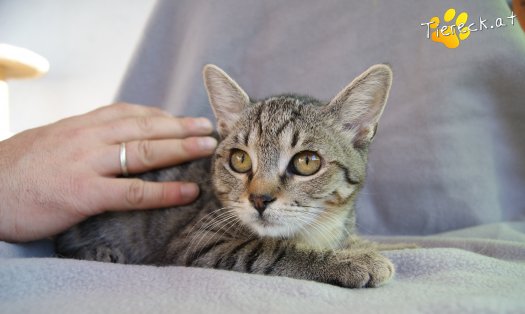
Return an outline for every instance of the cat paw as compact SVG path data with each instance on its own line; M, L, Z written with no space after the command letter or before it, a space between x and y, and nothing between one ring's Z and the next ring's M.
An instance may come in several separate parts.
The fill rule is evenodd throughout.
M382 255L374 251L357 252L347 251L336 252L334 257L336 265L333 269L332 278L328 283L340 286L352 288L375 287L383 285L393 277L395 272L395 268L391 261Z
M75 256L78 258L87 260L104 262L113 263L125 263L125 258L123 254L118 250L103 246L98 247L86 250L83 252L82 256Z

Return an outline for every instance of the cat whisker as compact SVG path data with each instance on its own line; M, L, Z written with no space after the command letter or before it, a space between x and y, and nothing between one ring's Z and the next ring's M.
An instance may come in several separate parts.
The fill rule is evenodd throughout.
M326 212L326 214L324 217L328 219L336 224L342 223L343 225L341 229L346 235L348 237L352 236L351 235L351 233L347 230L345 221L350 220L347 218L345 218L341 220L339 217L333 217L336 215L330 212Z
M290 238L293 234L292 228L291 224L285 221L284 220L284 224L286 229L285 233L280 236L281 240L286 240L290 239Z
M229 209L222 213L218 216L214 217L211 221L199 226L197 230L193 233L189 233L192 237L185 254L186 256L194 246L198 247L198 246L202 240L206 235L206 229L211 228L224 223L228 221L233 218L237 218L234 213L233 210ZM209 218L211 213L205 216ZM198 225L200 224L195 224L192 229ZM197 242L197 238L199 239Z
M336 224L338 224L341 222L331 213L326 211L313 213L309 211L296 211L301 213L305 216L313 217L312 221L305 221L304 217L300 217L294 216L294 218L304 223L303 224L300 229L301 229L308 234L311 232L305 227L307 226L311 227L319 232L320 235L324 237L331 249L333 250L335 249L334 245L335 245L341 241L341 239L335 235L329 230L327 226L316 220L323 214L326 214L322 216L325 217ZM350 233L343 226L343 231L350 237Z
M219 238L212 235L211 236L209 232L203 232L201 233L196 234L192 241L192 244L189 245L187 250L185 254L186 258L191 257L190 253L193 252L193 254L195 254L200 255L202 251L203 248L208 244L210 240L217 239ZM223 227L222 225L221 229L225 227L229 226L232 224L234 224L234 220L230 217L229 219L226 219L222 221ZM201 242L204 240L206 241L201 246Z
M201 236L199 241L195 246L200 249L197 253L198 256L201 253L203 248L207 246L210 241L210 240L219 239L223 237L226 232L236 225L237 221L237 217L233 216L230 216L225 219L220 221L221 227L216 232L212 232L218 236L209 236L207 240L203 244L201 247L200 243L208 234L204 231ZM224 232L219 233L223 228L228 228L223 231Z
M342 224L346 226L346 222L350 222L353 226L354 223L354 219L351 219L347 217L342 217L336 216L339 214L334 212L328 209L323 211L323 214L326 214L322 217L325 217L335 223L344 223ZM342 229L350 235L346 227Z
M305 205L300 206L294 205L290 205L290 207L295 207L292 209L287 209L286 212L301 213L301 214L316 218L321 216L331 222L337 225L342 224L342 232L348 237L352 235L345 226L347 221L351 219L347 218L336 217L336 214L331 211L327 208L319 206L315 206ZM322 224L315 219L315 223L310 223L309 225L316 224L317 230L321 229L324 231L323 234L327 233L332 237L334 237L334 241L329 241L329 243L335 243L340 241L340 239L337 239L336 236L331 233L325 231L328 231L326 226ZM293 217L296 219L298 217Z
M190 230L187 232L185 233L190 234L191 234L192 231L194 231L195 227L200 225L201 222L206 219L213 215L217 212L229 208L227 207L224 207L214 210L200 218L196 223L194 223Z
M295 218L302 222L314 229L324 238L327 243L332 249L333 251L332 242L332 238L333 236L328 232L327 228L318 222L316 221L317 215L307 214L308 215L313 218L310 222L306 221L303 217L297 217ZM307 230L309 234L309 232L311 231Z
M325 239L327 239L328 242L327 243L331 250L333 251L337 248L335 246L338 241L337 237L328 229L328 227L316 221L314 224L316 225L324 232L322 233Z
M330 236L330 234L325 232L325 229L318 223L315 220L310 222L306 222L303 218L299 218L300 221L305 222L302 229L303 229L306 234L310 234L311 232L312 231L306 228L307 226L316 230L325 240L332 250L333 250L332 242Z
M233 216L234 216L233 210L229 210L225 212L216 217L213 217L213 220L211 220L200 226L196 232L205 231L211 231L207 229L211 229L220 224L227 219L228 219Z
M220 214L219 216L213 217L213 219L205 223L202 226L201 225L197 231L207 231L207 229L209 229L213 228L222 221L223 218L227 218L231 216L235 215L233 211L233 210L230 209Z

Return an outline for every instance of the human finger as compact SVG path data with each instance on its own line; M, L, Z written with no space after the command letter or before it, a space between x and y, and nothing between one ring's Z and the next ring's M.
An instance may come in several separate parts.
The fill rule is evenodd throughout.
M199 189L197 184L188 182L152 182L146 181L136 178L125 179L121 178L105 178L95 184L99 187L95 189L99 195L95 197L99 200L95 206L104 211L112 211L140 209L162 208L190 203L199 195Z
M175 165L212 154L217 145L217 140L212 137L191 137L184 139L148 140L133 141L125 143L126 165L129 173L139 173L154 169ZM97 170L104 175L115 175L122 174L120 162L121 145L113 145L109 147L98 156L94 156L95 160L99 165Z
M151 140L156 139L179 138L183 138L191 136L198 136L207 135L211 133L213 129L211 122L205 118L175 118L156 116L142 116L127 118L110 123L98 126L98 132L106 143L113 144L117 144L130 141L147 139Z

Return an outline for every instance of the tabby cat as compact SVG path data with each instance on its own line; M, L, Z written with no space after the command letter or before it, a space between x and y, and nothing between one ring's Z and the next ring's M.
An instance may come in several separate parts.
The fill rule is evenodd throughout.
M193 181L199 184L201 191L199 198L190 205L152 211L112 212L93 217L63 233L56 240L56 250L60 256L117 263L191 266L231 270L250 273L284 276L321 282L344 287L375 287L389 280L394 274L393 264L379 252L377 247L356 237L354 202L364 180L369 145L374 136L387 99L392 80L392 72L388 65L373 65L348 85L327 104L309 97L286 94L254 102L224 71L213 65L205 66L203 73L208 96L215 115L221 140L213 158L199 160L171 168L143 174L139 178L152 181Z

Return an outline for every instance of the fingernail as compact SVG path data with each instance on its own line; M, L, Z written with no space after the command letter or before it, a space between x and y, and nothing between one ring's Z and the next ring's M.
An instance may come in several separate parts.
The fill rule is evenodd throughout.
M198 138L198 143L199 147L203 150L210 151L215 149L217 145L218 144L216 139L211 137L200 137L202 138Z
M206 118L195 118L194 121L195 126L199 129L205 131L209 131L211 132L213 128L211 121Z
M193 183L183 183L180 188L181 196L181 197L184 202L188 202L196 198L199 192L199 189L197 185Z

